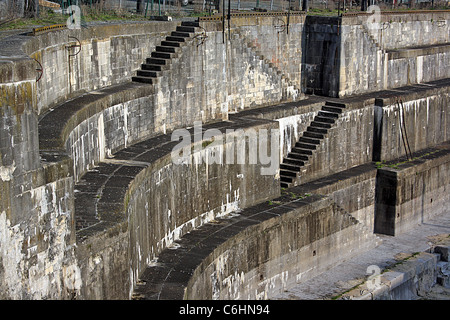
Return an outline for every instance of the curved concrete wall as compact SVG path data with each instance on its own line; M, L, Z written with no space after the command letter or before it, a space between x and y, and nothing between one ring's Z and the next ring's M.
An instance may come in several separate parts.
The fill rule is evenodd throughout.
M80 94L108 86L130 81L131 77L145 59L164 37L176 28L176 22L159 23L155 22L90 26L89 28L71 29L45 33L28 39L23 46L24 53L40 62L43 70L42 77L36 86L38 114L41 114L55 105Z
M0 198L1 262L6 268L0 268L1 297L19 299L128 298L139 274L145 266L176 239L196 227L233 210L267 200L279 192L277 174L265 177L256 174L261 166L207 167L175 167L170 161L171 145L163 145L146 159L125 158L140 148L151 149L146 143L151 139L155 143L173 129L192 126L195 120L216 124L229 118L229 113L276 103L287 98L299 75L297 65L290 70L288 63L298 50L293 43L299 39L300 26L292 26L292 38L280 36L275 54L269 50L269 43L260 46L260 51L268 50L266 58L258 56L258 49L242 41L245 37L264 39L255 28L231 29L232 39L224 44L221 31L208 30L206 43L192 42L182 47L154 86L132 83L127 81L156 41L172 30L173 22L153 31L157 36L148 42L140 41L155 24L143 22L138 32L135 25L102 26L74 31L60 31L31 38L22 35L8 40L8 46L0 49L2 56L7 52L8 60L1 60L1 145ZM341 124L350 140L359 121L369 122L371 107L350 110ZM368 160L367 144L348 145L352 152L362 151L355 162L351 161L332 170L340 170ZM283 127L296 126L299 131L318 109L316 104L307 115L286 123ZM75 35L82 43L82 51L69 59L69 46L76 44L68 35ZM109 189L107 183L118 183L118 179L111 179L116 172L101 172L103 168L124 170L124 180ZM282 46L289 42L288 59L271 62L270 55L277 57ZM44 77L36 83L36 64L26 53L43 63ZM277 122L256 122L248 120L249 127L277 128ZM329 159L321 157L317 177L333 172L325 169ZM88 178L98 182L101 175L107 180L96 189L89 189ZM78 203L84 185L89 206ZM133 64L120 59L122 50L132 57ZM83 213L90 213L92 220L78 224ZM293 141L296 134L287 134L284 141ZM278 34L273 31L266 41L270 43ZM254 266L243 271L251 277ZM281 263L280 256L274 255L273 263ZM274 231L273 239L280 237L280 230ZM283 252L287 247L280 246L273 251ZM14 248L12 255L3 248ZM275 273L268 272L267 278L275 277ZM96 74L95 79L90 79L89 73ZM110 48L109 55L101 51ZM333 157L340 160L338 151ZM345 126L356 121L356 126ZM282 150L289 149L286 142ZM188 192L193 198L186 200Z
M269 299L294 284L308 279L322 272L347 256L351 247L356 251L360 250L365 246L370 246L374 244L370 241L371 233L368 229L364 230L350 214L342 212L335 207L330 199L326 198L312 202L310 205L301 206L281 216L270 219L246 229L221 245L198 266L188 284L184 299Z

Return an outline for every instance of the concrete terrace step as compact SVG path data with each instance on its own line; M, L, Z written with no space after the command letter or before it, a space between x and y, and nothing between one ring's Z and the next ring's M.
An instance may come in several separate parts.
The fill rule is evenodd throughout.
M156 78L158 75L157 71L143 70L138 70L137 72L137 76L141 76L148 77Z
M155 51L151 53L151 57L154 58L166 59L170 59L174 56L170 53L164 52L162 52Z
M162 70L167 67L163 65L149 64L142 64L141 67L142 70L157 71L162 71Z
M312 150L308 149L306 149L299 147L296 146L291 149L291 152L302 155L312 155Z
M309 154L300 154L292 151L288 153L288 158L299 160L306 161L308 161L309 157L308 158Z
M319 111L318 115L322 117L331 118L335 118L336 120L339 116L339 114L334 112L324 111Z
M295 164L289 163L285 161L280 165L280 168L286 170L299 172L301 167Z
M283 169L281 170L280 171L280 176L291 177L296 177L297 173L297 171L292 171L287 169Z
M146 58L146 62L147 64L162 65L166 65L168 63L167 59L157 58Z
M180 42L168 41L162 41L161 44L161 46L170 47L180 47Z
M297 167L300 167L304 165L305 163L305 162L299 159L288 157L287 157L283 159L283 163L282 165L281 163L280 168L282 168L283 164L291 165L293 165Z
M185 38L189 38L190 36L191 35L187 32L172 31L171 34L171 36L176 37Z
M315 150L317 146L315 145L317 144L312 144L300 142L298 142L294 145L299 148L311 150Z
M293 179L293 177L291 176L280 176L280 180L283 184L284 183L288 184L288 186L292 183Z
M195 33L195 27L189 26L177 26L176 31L178 32L191 33Z
M342 113L342 108L329 106L326 105L322 107L322 110L336 113Z
M320 144L320 141L321 139L312 138L303 136L301 137L300 137L298 141L304 143L310 144L314 144L316 145Z
M316 116L314 119L315 122L327 123L332 124L336 121L335 120L334 118L331 118L323 116Z
M307 131L306 130L303 134L303 137L305 137L317 139L322 139L324 138L324 134L323 133L319 133Z
M187 26L196 27L200 27L200 25L198 21L183 21L181 24L181 26Z
M167 36L166 39L166 41L173 42L185 42L185 38L184 37L174 36Z
M176 51L176 47L172 46L156 46L156 51L158 52L175 53Z
M324 135L328 133L328 130L326 128L322 128L311 126L309 126L305 132L321 134Z
M331 123L327 123L318 121L316 119L311 123L311 127L319 128L323 128L327 129L331 128Z
M346 108L346 105L343 103L336 102L330 101L326 101L325 104L326 106L330 106L342 108Z
M139 76L134 76L132 77L132 81L151 84L157 83L154 81L157 79L153 78L144 76L137 75Z

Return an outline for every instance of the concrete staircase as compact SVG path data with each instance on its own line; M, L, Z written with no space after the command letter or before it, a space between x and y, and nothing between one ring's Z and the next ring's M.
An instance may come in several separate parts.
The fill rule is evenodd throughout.
M345 107L345 104L327 101L318 114L307 128L307 129L302 135L280 165L280 184L282 188L288 188L296 185L297 179L302 167L306 166L318 146L327 134L329 129L333 127L336 121L339 117Z
M243 34L242 34L238 29L234 31L236 36L239 38L252 53L255 56L265 64L268 68L268 69L280 76L281 78L283 90L283 95L282 99L286 101L294 101L298 100L302 98L301 89L296 86L294 82L289 79L288 75L279 70L276 65L264 56L254 43L250 40Z
M151 84L157 83L157 78L161 76L163 70L168 69L172 58L177 57L181 46L195 35L196 30L199 26L199 22L191 21L183 21L180 26L177 26L176 31L171 32L171 35L166 37L165 41L162 41L160 45L155 47L155 51L151 52L151 57L147 58L144 64L141 65L141 69L137 71L137 75L132 77L132 81Z

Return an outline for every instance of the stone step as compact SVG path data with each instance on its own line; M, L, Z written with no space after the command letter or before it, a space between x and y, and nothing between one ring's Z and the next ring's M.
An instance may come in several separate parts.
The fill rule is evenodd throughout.
M151 77L156 78L158 75L156 71L144 70L138 70L137 72L137 76Z
M320 140L318 139L311 138L303 136L297 141L300 142L309 144L318 145L320 144Z
M295 146L299 148L311 150L315 150L316 149L316 145L315 144L311 144L307 143L297 142Z
M287 157L283 159L283 164L293 165L299 167L303 166L305 162L299 159ZM281 169L281 166L280 167Z
M141 76L133 76L132 79L132 81L137 82L152 84L155 82L153 82L154 78L153 78Z
M166 39L166 41L171 42L185 42L185 38L184 37L174 36L167 36Z
M330 101L326 101L325 105L330 106L332 106L342 108L346 108L346 105L342 103L334 102Z
M151 55L152 58L170 59L171 59L172 55L171 53L163 52L152 52Z
M316 121L312 121L311 125L309 126L312 127L319 128L323 128L327 129L331 128L331 124L329 123L325 123Z
M166 65L168 59L154 58L146 58L146 60L147 64L160 65Z
M297 172L295 171L288 170L284 169L280 169L280 178L283 177L293 177L293 178L297 176Z
M306 130L303 134L304 137L312 138L317 139L322 139L324 138L324 134L320 133L313 132L307 131Z
M293 177L284 176L280 176L280 181L286 183L292 183L293 179Z
M337 113L326 111L319 111L318 115L322 117L331 118L335 118L336 120L339 116L339 114Z
M306 160L307 162L309 158L308 155L304 154L300 154L295 152L289 152L287 157L292 159L301 160L305 162Z
M289 183L284 182L280 182L280 187L283 188L289 188Z
M142 70L158 71L162 71L162 67L161 65L149 64L142 64L141 67Z
M299 172L300 171L300 167L296 165L287 163L283 163L281 164L280 165L280 169L291 171Z
M305 155L312 155L312 150L308 149L306 149L295 146L295 147L292 148L291 152L298 154Z
M154 51L160 52L175 53L175 47L169 46L156 46L156 50Z
M198 21L183 21L181 24L181 26L186 26L199 27L200 25Z
M310 126L308 127L306 132L308 132L322 134L324 135L328 133L328 130L324 128L312 127L314 126Z
M336 113L342 113L342 108L329 106L324 106L323 105L322 110Z
M168 41L162 41L161 44L162 46L171 47L180 47L180 42Z
M314 121L315 122L328 123L332 124L336 121L335 120L334 118L330 118L321 116L315 116Z
M183 26L177 26L176 31L179 32L191 33L195 33L195 27L189 26L185 26L181 25Z
M172 37L190 38L190 34L186 32L172 31L171 34Z

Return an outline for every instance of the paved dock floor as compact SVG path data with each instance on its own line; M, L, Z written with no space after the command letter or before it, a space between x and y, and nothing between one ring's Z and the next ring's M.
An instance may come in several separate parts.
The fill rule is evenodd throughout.
M366 272L368 266L373 265L377 265L382 270L388 267L400 259L408 254L425 251L431 247L442 238L450 236L450 207L446 212L427 221L422 224L418 225L413 229L397 236L378 235L382 242L381 244L374 248L358 255L333 267L326 272L294 287L272 298L275 300L282 300L286 299L293 300L297 299L302 300L317 300L330 299L362 282L362 280L368 276ZM436 300L450 300L450 290L438 285L437 284L425 299Z

